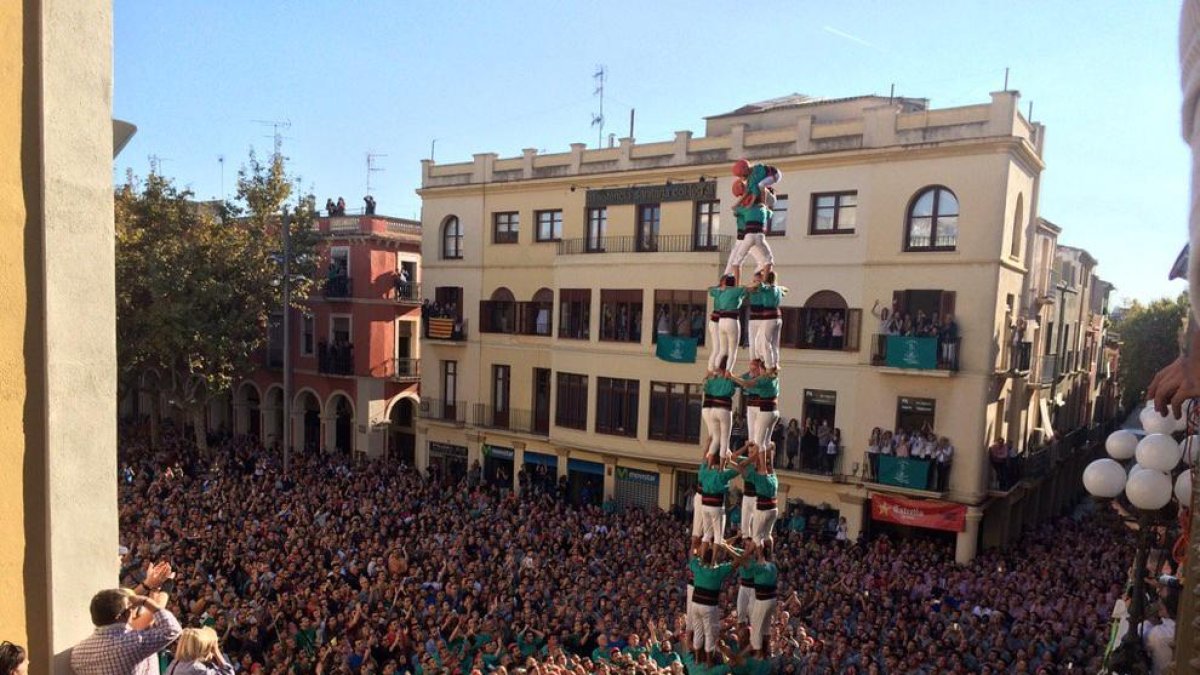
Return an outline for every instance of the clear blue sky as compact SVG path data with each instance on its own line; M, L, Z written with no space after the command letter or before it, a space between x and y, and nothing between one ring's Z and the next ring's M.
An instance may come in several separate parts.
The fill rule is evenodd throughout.
M1179 293L1183 284L1165 281L1166 271L1186 237L1189 161L1180 137L1177 50L1178 1L930 3L921 1L729 3L654 1L461 2L217 0L115 0L115 115L138 124L139 132L118 160L117 178L128 168L147 174L150 154L162 157L162 171L206 198L221 194L220 154L225 156L224 189L229 195L250 146L269 154L272 129L253 120L291 120L283 147L295 170L320 201L341 195L356 208L366 190L366 152L385 154L371 180L381 213L414 218L418 213L419 160L429 156L433 138L439 162L467 161L477 151L516 156L525 147L564 152L570 142L596 143L592 73L598 63L608 68L605 108L609 130L625 136L631 106L637 110L636 137L641 141L669 140L677 129L703 130L702 117L792 92L828 97L875 93L927 97L935 107L987 102L989 92L1002 88L1005 67L1011 67L1010 87L1022 91L1022 111L1033 101L1033 117L1048 127L1040 214L1065 228L1061 242L1086 248L1101 261L1100 274L1118 285L1118 297L1146 299Z

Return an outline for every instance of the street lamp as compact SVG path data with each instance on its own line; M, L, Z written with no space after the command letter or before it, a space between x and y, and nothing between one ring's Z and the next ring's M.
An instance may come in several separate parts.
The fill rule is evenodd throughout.
M1082 481L1089 494L1100 499L1116 499L1123 493L1133 509L1138 528L1129 616L1129 626L1109 665L1109 673L1135 673L1148 672L1146 665L1148 661L1141 638L1141 630L1145 615L1145 581L1151 529L1155 513L1170 503L1172 496L1177 496L1182 504L1190 496L1191 472L1184 470L1173 484L1171 474L1183 460L1191 462L1192 452L1186 453L1169 433L1177 426L1174 420L1162 417L1152 410L1142 416L1143 425L1149 430L1163 429L1163 433L1150 433L1139 441L1135 435L1125 430L1114 431L1106 440L1105 446L1109 457L1094 461L1085 468ZM1128 473L1120 462L1135 460Z

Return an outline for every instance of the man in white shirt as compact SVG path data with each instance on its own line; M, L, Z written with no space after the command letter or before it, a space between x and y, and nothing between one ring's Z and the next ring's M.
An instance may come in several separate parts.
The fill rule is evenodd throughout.
M1168 672L1173 658L1173 649L1175 634L1175 623L1169 616L1165 606L1160 603L1156 603L1149 613L1150 619L1143 623L1143 641L1152 661L1152 675L1161 675Z

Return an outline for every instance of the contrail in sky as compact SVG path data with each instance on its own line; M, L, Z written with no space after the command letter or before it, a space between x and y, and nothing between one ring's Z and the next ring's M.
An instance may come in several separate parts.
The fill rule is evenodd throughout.
M881 51L883 51L880 47L870 42L856 36L827 25L821 29L824 31L835 35L864 46Z

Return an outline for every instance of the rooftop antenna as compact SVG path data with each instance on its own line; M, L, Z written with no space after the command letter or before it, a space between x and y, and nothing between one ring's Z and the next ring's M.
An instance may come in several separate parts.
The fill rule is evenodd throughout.
M382 172L386 170L385 168L376 166L375 161L379 158L387 157L386 154L367 152L366 155L367 175L366 186L366 191L367 195L371 195L371 174L377 172Z
M896 84L892 83L890 88L889 99L889 105L892 105L894 103L895 93L895 85Z
M1032 113L1033 111L1033 103L1032 98L1029 102L1027 118L1028 122L1032 123L1033 119Z
M168 158L162 157L156 154L150 154L148 157L151 173L155 175L161 175L161 164L165 161L172 161Z
M290 140L290 137L283 136L281 132L288 129L292 126L290 120L251 120L261 125L272 127L273 134L269 137L273 139L273 158L282 158L282 142L285 138Z
M1010 70L1008 66L1005 69L1004 84L1003 91L1007 92L1009 89L1008 85L1009 81L1009 74Z
M438 139L434 138L431 141L431 146L429 159L432 163L434 161L435 153L436 143Z
M220 154L216 157L220 167L220 197L223 201L225 197L224 168L225 158L223 154Z
M594 95L599 97L599 112L592 115L592 119L591 126L598 127L598 135L597 148L603 147L604 127L604 115L603 111L604 89L606 78L606 69L604 65L597 65L593 78L596 84L594 91Z

